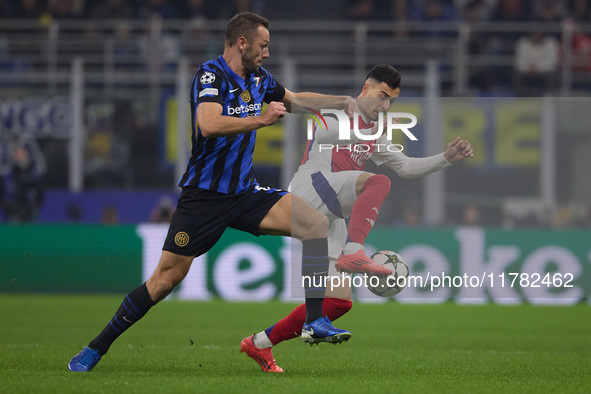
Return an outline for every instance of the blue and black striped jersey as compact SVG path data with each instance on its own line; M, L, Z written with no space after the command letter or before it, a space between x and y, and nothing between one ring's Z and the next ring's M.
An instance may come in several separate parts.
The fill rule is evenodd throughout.
M252 157L255 145L256 130L227 137L204 137L198 127L196 132L192 132L192 153L186 172L179 182L179 186L192 186L227 194L234 194L247 190L253 181ZM271 74L261 67L258 71L247 76L245 80L233 72L220 55L218 58L202 64L193 79L191 90L192 131L196 128L196 110L199 104L205 102L219 103L223 108L222 115L237 117L260 116L263 102L280 101L285 96L285 89L274 78Z

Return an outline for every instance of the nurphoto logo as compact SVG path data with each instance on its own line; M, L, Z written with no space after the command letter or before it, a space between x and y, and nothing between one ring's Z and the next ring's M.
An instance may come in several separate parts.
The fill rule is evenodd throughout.
M335 132L329 129L324 115L328 115L337 120L338 124L338 138L335 133L334 144L319 144L319 150L337 148L340 146L346 145L353 150L364 149L368 149L368 145L364 144L356 145L367 141L377 141L384 133L384 128L386 131L386 136L388 141L392 141L393 130L401 130L411 141L418 141L418 139L409 129L417 125L417 120L416 116L410 113L402 112L388 112L386 119L386 127L384 127L384 113L380 112L378 115L378 119L370 134L361 132L359 126L359 112L354 112L351 120L344 110L328 109L322 109L318 112L308 108L312 113L307 121L307 140L314 140L314 122L319 126L317 132ZM370 144L378 152L384 151L397 152L403 152L403 146L399 144L380 144ZM410 123L401 123L400 119L410 119Z

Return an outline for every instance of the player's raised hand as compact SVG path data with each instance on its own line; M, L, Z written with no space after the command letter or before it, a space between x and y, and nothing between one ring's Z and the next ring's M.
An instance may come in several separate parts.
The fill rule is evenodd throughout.
M357 112L358 114L359 110L359 109L357 101L353 98L351 97L347 97L344 104L344 110L348 117L352 119L354 117L354 113Z
M462 140L458 137L452 141L448 143L446 151L445 150L444 155L448 162L453 163L463 160L465 158L473 158L474 156L473 150L468 140Z
M269 103L269 104L265 112L262 116L267 126L274 124L277 120L285 115L286 111L286 106L281 102L277 102L273 101Z

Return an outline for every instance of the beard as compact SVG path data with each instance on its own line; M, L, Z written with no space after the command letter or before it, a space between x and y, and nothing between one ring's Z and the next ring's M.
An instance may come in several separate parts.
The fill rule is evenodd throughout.
M244 70L246 74L250 74L255 72L258 71L259 67L256 62L256 56L255 56L250 52L252 51L245 51L242 55L242 63Z

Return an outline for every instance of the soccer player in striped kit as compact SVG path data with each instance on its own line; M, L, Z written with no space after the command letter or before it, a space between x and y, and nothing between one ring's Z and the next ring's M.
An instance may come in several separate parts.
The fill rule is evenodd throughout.
M195 257L205 253L216 243L228 227L258 235L282 235L294 237L303 241L302 275L315 277L328 270L328 248L327 243L328 219L302 199L280 189L260 186L253 178L252 157L258 128L272 125L295 105L298 97L323 97L334 102L335 107L344 108L348 98L343 96L325 96L308 93L293 93L281 86L270 73L261 67L261 62L269 56L269 21L261 16L247 12L236 15L227 25L224 54L201 65L193 80L190 93L192 114L192 154L185 173L179 183L182 189L157 268L146 282L129 293L103 331L67 364L71 371L91 371L106 353L115 339L146 314L151 307L166 297L185 277ZM306 290L305 318L300 329L312 331L315 339L337 342L348 340L351 335L349 331L334 328L321 312L325 288L309 286ZM271 358L264 361L267 369L282 373ZM263 101L270 104L262 114ZM300 214L292 216L292 207Z

